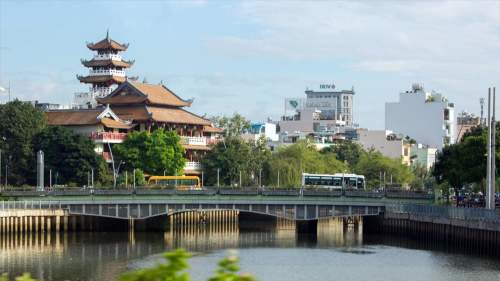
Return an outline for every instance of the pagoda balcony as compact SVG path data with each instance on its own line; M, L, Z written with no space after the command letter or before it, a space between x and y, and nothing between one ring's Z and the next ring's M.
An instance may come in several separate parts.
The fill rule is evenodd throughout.
M99 69L95 70L91 69L90 71L89 69L89 76L101 76L106 75L113 76L120 76L124 77L125 75L125 71L121 70L111 69Z
M181 144L187 145L204 146L215 144L221 141L221 139L216 139L205 137L195 137L181 136Z
M199 162L188 162L190 161L186 162L184 169L186 171L201 171L202 167L201 163Z
M181 143L187 145L201 145L206 146L207 144L207 138L205 137L195 137L181 136Z
M122 59L121 55L115 54L98 54L94 56L95 61L96 60L114 60L121 61Z
M104 97L110 94L114 89L115 88L109 87L90 87L89 92L95 97Z
M90 139L94 141L96 143L121 143L126 139L127 135L126 133L105 132L92 132L90 135Z

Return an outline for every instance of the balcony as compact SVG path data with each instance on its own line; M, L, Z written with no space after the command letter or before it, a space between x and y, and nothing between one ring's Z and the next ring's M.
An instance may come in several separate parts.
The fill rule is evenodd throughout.
M96 60L115 60L120 61L122 59L121 55L113 54L97 54L99 55L95 55L94 58Z
M96 143L122 143L125 139L127 135L126 133L103 132L92 132L90 135L90 139L94 141Z
M109 69L95 69L97 70L92 69L90 70L89 71L89 76L97 76L108 75L112 75L124 77L125 76L125 72L123 70Z
M184 170L187 171L201 171L201 163L199 162L186 162Z
M205 137L193 137L181 136L181 143L185 145L203 145L203 146L207 145L207 138Z
M207 146L214 145L222 141L222 139L218 139L205 137L193 137L181 136L181 144L185 145L202 146Z

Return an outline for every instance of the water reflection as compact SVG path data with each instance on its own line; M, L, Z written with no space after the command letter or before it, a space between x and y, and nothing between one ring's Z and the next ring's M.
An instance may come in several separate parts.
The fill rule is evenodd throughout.
M331 219L318 221L316 233L299 234L295 222L284 220L269 222L258 222L252 227L241 227L238 221L229 219L224 224L210 223L195 223L184 216L179 224L172 224L171 229L163 233L156 232L104 233L58 233L54 232L24 233L8 233L0 237L0 272L8 272L15 276L28 271L35 277L42 280L114 280L123 272L129 270L131 264L140 264L140 261L159 258L158 254L179 247L201 254L211 253L230 248L243 249L258 249L267 248L277 255L292 248L296 251L311 251L310 248L333 249L337 250L326 253L340 261L344 260L337 255L366 254L378 251L364 245L367 241L373 245L373 239L363 235L363 223L347 226L340 220ZM286 261L286 252L283 257Z

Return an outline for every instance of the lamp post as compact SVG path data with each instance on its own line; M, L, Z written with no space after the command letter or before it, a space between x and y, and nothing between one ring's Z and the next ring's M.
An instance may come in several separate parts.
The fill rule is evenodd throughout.
M116 180L117 176L119 173L119 172L121 165L127 163L124 161L120 161L120 162L116 170L113 170L114 182L114 187L116 190L116 184L117 186ZM93 185L93 168L92 170L92 187Z
M2 164L2 149L0 149L0 191L2 190L1 187L1 183L2 169L1 170Z

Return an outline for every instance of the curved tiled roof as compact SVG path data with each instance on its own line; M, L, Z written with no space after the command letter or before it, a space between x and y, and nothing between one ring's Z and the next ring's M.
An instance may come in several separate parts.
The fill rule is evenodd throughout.
M111 66L127 68L131 67L134 62L135 61L114 60L108 59L110 60L97 60L93 59L91 60L83 60L82 58L81 63L86 67L92 67L107 66Z
M141 83L128 80L106 97L98 99L98 103L105 104L115 105L136 104L141 103L151 105L157 105L179 107L190 106L191 102L182 99L166 87L164 85ZM132 88L132 90L128 90L127 87Z
M123 120L138 121L153 120L157 122L180 124L187 124L209 126L211 125L210 121L196 115L180 108L164 107L141 105L135 106L126 106L128 107L119 106L113 107L112 110Z
M108 37L96 43L88 43L87 46L90 50L110 50L123 51L127 50L128 46L128 44L121 44Z
M122 83L126 81L126 77L122 76L109 75L89 76L81 76L77 75L77 79L81 82L84 83L95 83L108 82L108 81L116 83Z

